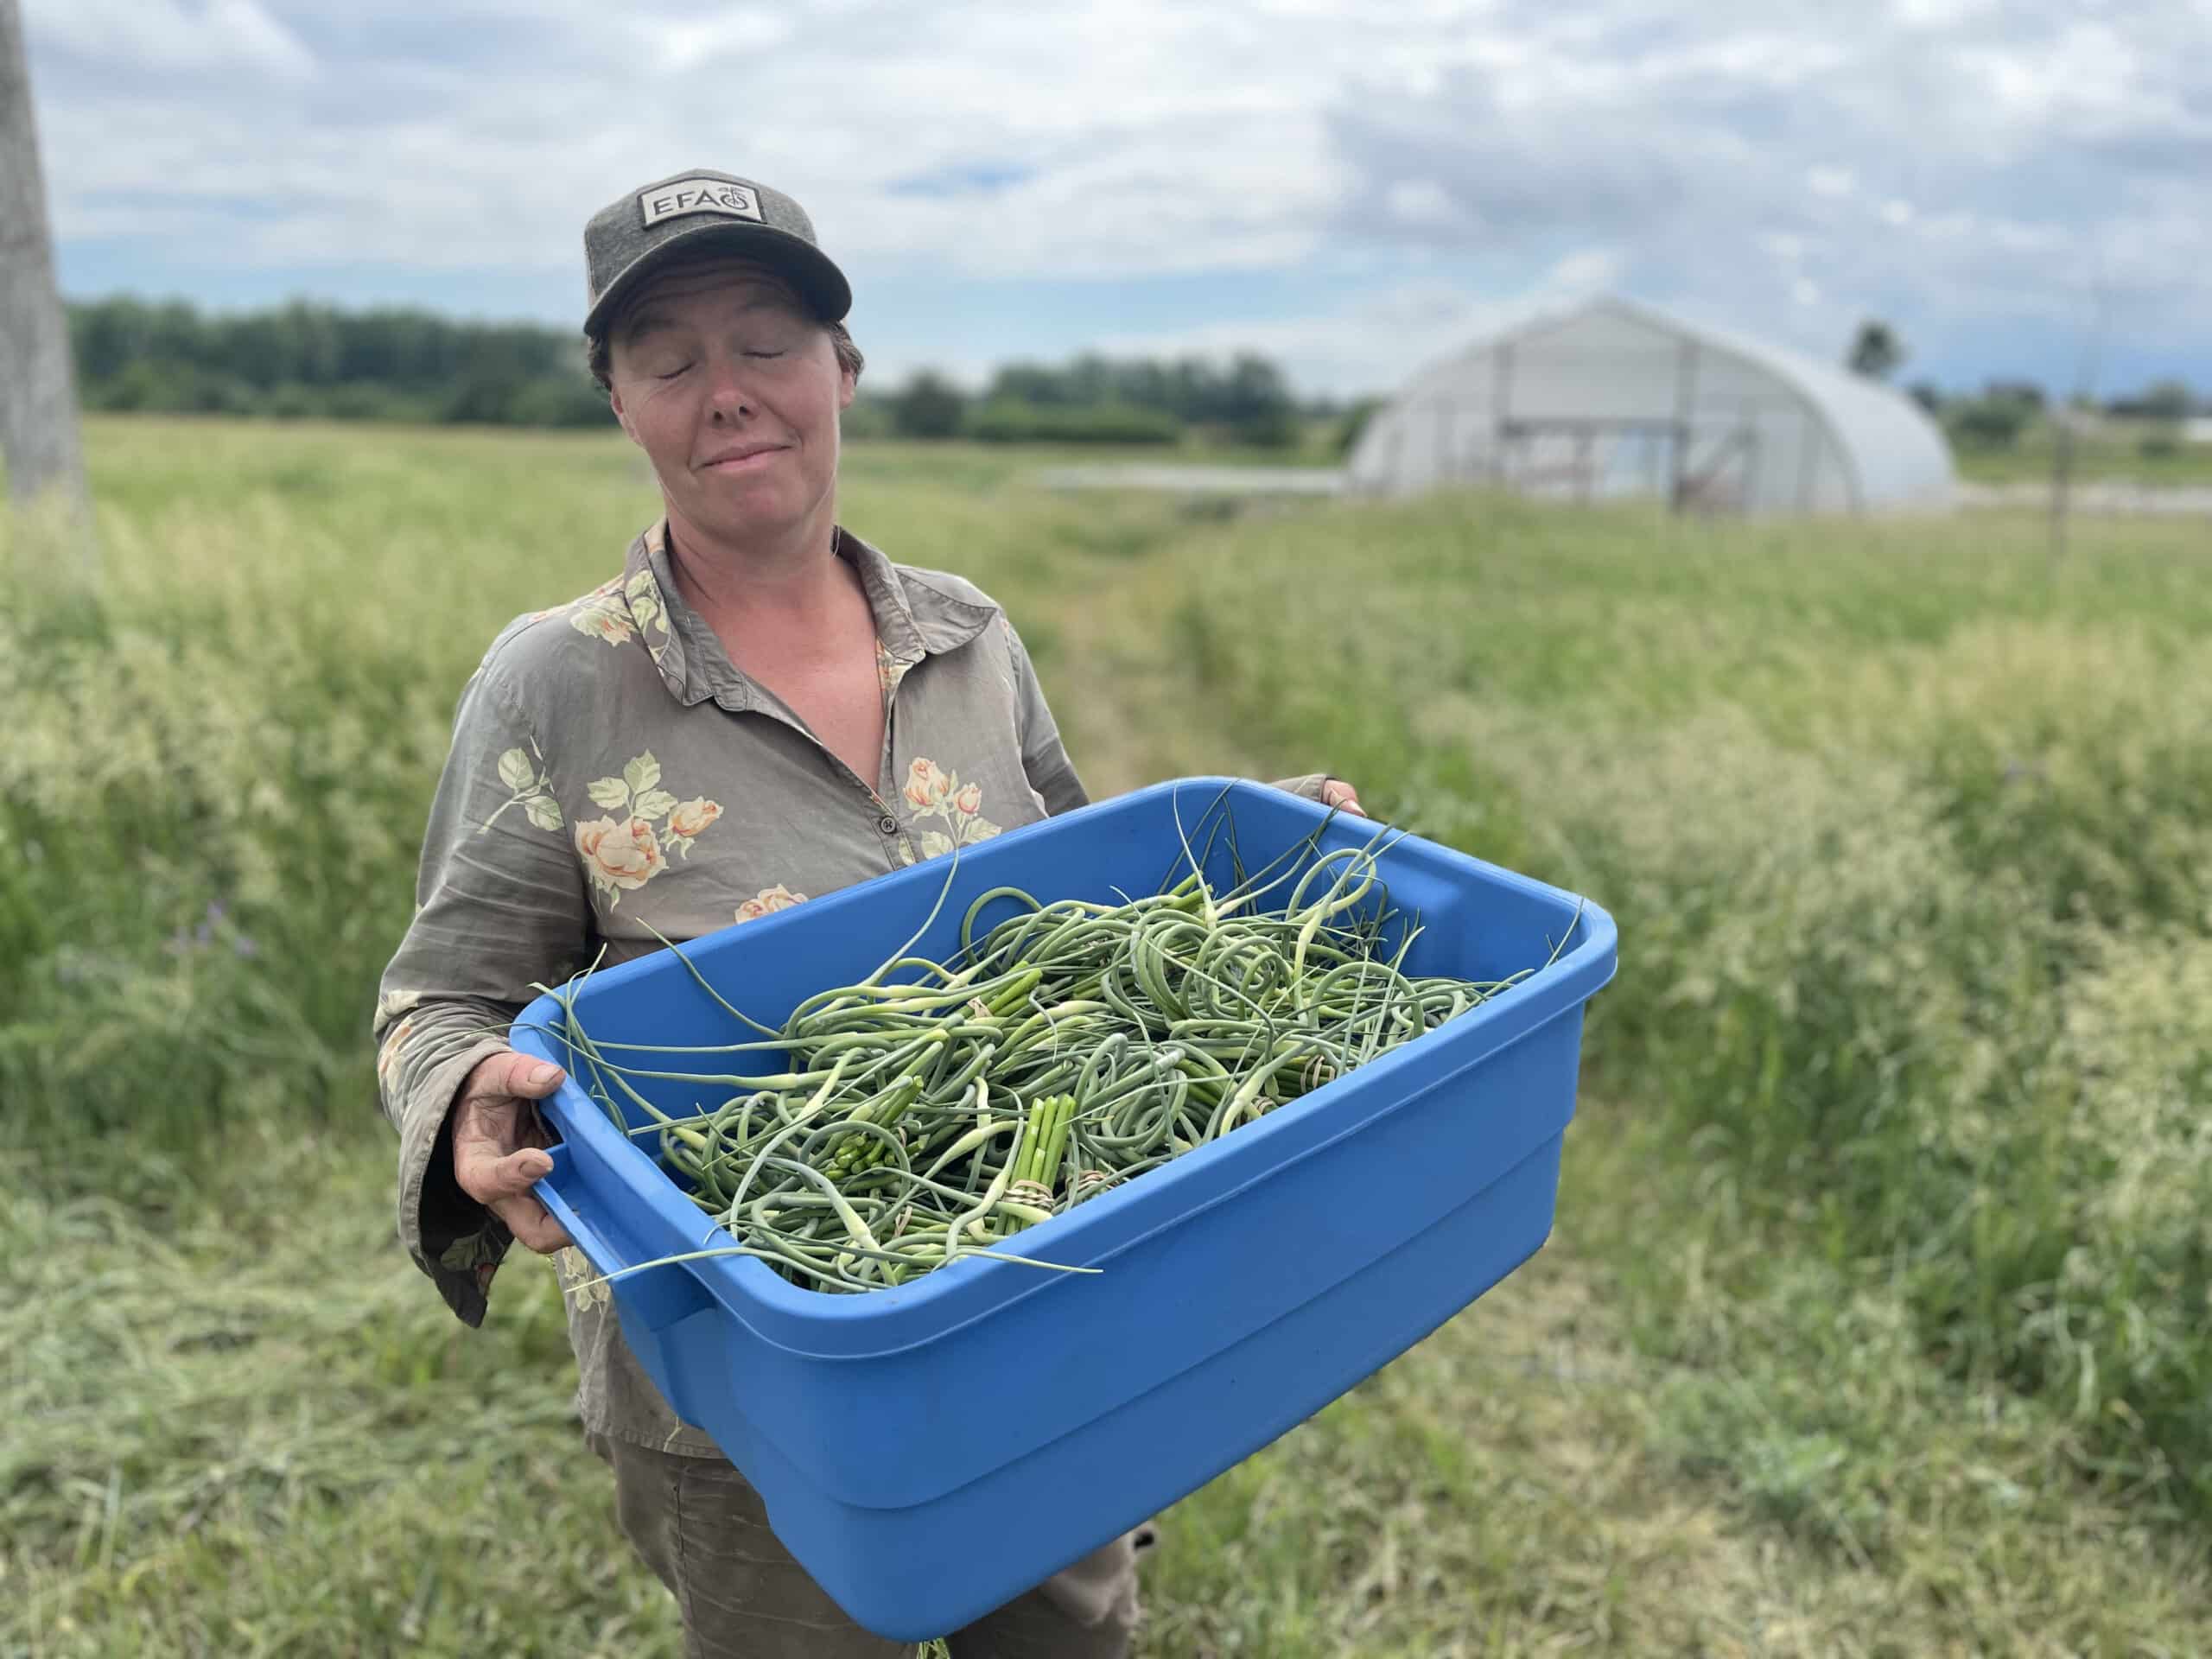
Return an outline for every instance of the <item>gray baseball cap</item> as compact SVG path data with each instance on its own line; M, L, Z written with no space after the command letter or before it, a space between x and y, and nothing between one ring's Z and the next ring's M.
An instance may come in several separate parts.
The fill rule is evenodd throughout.
M582 328L588 336L600 333L614 309L649 272L676 254L721 251L759 261L782 274L824 322L841 321L851 307L850 286L838 267L818 248L810 219L796 200L772 188L723 172L696 168L637 188L594 214L584 229L588 308Z

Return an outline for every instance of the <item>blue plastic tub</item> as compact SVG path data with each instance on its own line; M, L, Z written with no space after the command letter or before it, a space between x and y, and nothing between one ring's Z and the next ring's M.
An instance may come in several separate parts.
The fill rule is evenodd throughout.
M1447 1026L1022 1236L1023 1253L1103 1272L1069 1275L1008 1262L963 1260L899 1288L844 1295L796 1287L753 1259L734 1256L651 1269L611 1287L627 1341L679 1416L704 1428L763 1495L773 1530L856 1622L891 1639L918 1641L958 1628L1179 1499L1306 1419L1478 1297L1541 1248L1553 1224L1562 1135L1573 1111L1584 1007L1615 970L1616 931L1608 915L1575 896L1410 836L1381 860L1391 903L1421 919L1408 970L1497 980L1560 955L1554 965ZM919 954L951 957L967 903L991 886L1107 902L1158 890L1179 872L1179 835L1226 796L1244 865L1258 868L1313 833L1325 810L1275 788L1229 779L1184 779L1101 803L964 849L953 891ZM737 1007L774 1027L808 994L861 978L913 933L944 886L948 863L938 858L691 942L685 953ZM539 1192L603 1272L729 1240L572 1079L548 1106L563 1142ZM594 976L576 1004L586 1030L601 1040L680 1045L744 1039L669 951ZM518 1022L516 1047L570 1065L559 1037L560 1004L543 996ZM1320 836L1320 850L1367 842L1376 825L1340 817ZM644 1092L671 1114L696 1109L698 1090L666 1084ZM1232 884L1225 844L1207 868L1220 888Z

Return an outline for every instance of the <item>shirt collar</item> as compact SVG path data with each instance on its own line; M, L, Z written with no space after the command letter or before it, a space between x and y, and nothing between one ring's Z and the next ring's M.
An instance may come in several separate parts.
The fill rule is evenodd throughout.
M720 639L683 598L669 563L667 521L664 517L633 540L626 556L621 594L639 639L672 696L687 707L712 697L733 710L764 706L761 689L731 662ZM898 677L928 656L948 653L971 641L988 626L997 609L959 599L920 579L842 526L835 529L835 551L858 573L873 613L881 656Z

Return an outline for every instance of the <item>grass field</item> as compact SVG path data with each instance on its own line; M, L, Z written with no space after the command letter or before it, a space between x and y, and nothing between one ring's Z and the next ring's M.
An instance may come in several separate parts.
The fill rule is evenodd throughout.
M2072 448L2070 475L2075 482L2125 479L2149 487L2212 485L2212 444L2180 442L2150 423L2115 422L2103 430L2077 437ZM2011 447L1993 448L1960 444L1955 455L1960 477L1980 482L2045 482L2053 475L2057 432L2050 423L2039 421L2031 425Z
M1176 1507L1148 1574L1147 1656L2177 1655L2212 1651L2212 537L2189 523L2082 522L2056 569L2034 520L1719 527L1468 499L1384 511L1046 494L1023 484L1031 456L971 448L859 445L847 454L843 518L900 558L968 573L1014 611L1094 795L1190 771L1351 775L1376 815L1597 897L1621 922L1621 975L1594 1006L1555 1236L1522 1272L1310 1422ZM568 1417L571 1371L550 1271L512 1262L480 1332L455 1324L391 1239L391 1141L374 1110L365 1031L375 979L408 917L415 847L459 684L501 622L596 583L654 506L649 478L620 439L104 420L88 430L108 583L94 606L48 580L69 550L20 531L1 547L14 596L0 622L0 1655L675 1655L672 1611L613 1530L609 1485Z

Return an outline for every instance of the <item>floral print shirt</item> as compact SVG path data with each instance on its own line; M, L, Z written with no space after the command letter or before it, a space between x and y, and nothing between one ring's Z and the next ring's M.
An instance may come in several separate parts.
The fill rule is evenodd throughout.
M454 1181L443 1128L461 1085L542 984L557 983L603 953L603 967L718 930L1087 802L1017 632L1001 607L961 576L899 565L842 529L836 547L859 575L874 618L885 734L874 777L856 776L770 690L736 670L718 637L683 602L670 573L664 520L635 540L620 576L568 605L518 617L499 632L461 694L450 752L429 815L412 922L385 973L372 1025L381 1106L399 1133L399 1232L414 1258L465 1322L481 1322L489 1284L512 1239ZM567 1294L569 1328L580 1365L579 1409L588 1430L671 1451L719 1456L710 1439L675 1417L628 1351L603 1287ZM592 1276L579 1252L556 1257L564 1287ZM1317 797L1322 773L1281 785Z

